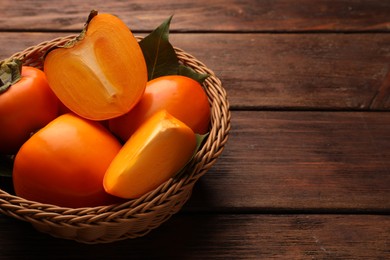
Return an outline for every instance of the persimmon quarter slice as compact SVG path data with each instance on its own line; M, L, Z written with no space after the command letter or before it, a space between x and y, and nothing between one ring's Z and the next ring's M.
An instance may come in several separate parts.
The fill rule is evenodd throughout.
M157 187L182 169L191 158L196 148L196 138L192 129L176 118L169 114L165 109L156 113L141 125L127 141L113 160L107 170L103 180L103 185L107 193L126 199L138 198Z
M109 14L99 14L91 12L83 32L74 40L62 46L49 51L44 60L44 70L51 88L64 105L78 115L91 120L105 120L119 116L129 111L141 98L145 90L147 79L147 70L145 60L140 46L128 27L116 16Z

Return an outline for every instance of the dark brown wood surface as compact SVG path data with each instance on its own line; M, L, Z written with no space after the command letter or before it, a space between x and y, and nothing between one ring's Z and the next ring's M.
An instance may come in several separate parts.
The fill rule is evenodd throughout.
M29 259L34 256L38 259L208 259L382 259L389 254L389 244L390 220L388 216L374 215L352 215L262 214L186 214L180 213L146 236L138 239L120 241L108 244L98 245L85 245L73 241L51 238L44 234L38 233L31 226L13 219L0 218L1 234L1 259Z
M390 42L390 34L352 34L347 37L343 34L256 34L252 33L244 34L209 34L177 33L170 36L173 44L192 54L202 61L220 77L229 95L229 100L233 109L317 109L341 110L345 109L360 110L381 110L390 108L389 92L390 88L390 75L388 69L390 58L388 51L388 42ZM13 32L1 34L0 46L7 46L0 54L0 59L4 59L14 53L41 42L70 34L71 33L26 33Z
M388 15L390 11L390 3L386 1L375 0L371 1L363 0L342 0L338 1L320 0L313 1L307 0L298 0L294 1L286 0L216 0L212 1L206 0L200 0L196 1L188 0L179 1L175 0L153 1L134 0L130 1L106 1L98 3L94 0L81 1L75 0L69 0L60 2L44 0L36 1L32 4L30 0L18 0L17 3L11 0L2 0L2 9L5 14L0 17L1 30L35 31L78 30L85 23L86 15L92 8L105 12L117 14L135 31L146 31L154 29L164 19L173 14L176 22L172 24L172 30L183 31L224 31L236 33L249 32L273 32L310 31L389 31L389 24Z
M0 60L39 42L79 32L91 8L118 15L137 35L144 35L173 13L170 39L173 44L192 54L213 70L222 81L228 93L232 111L232 127L226 149L215 165L196 185L191 198L181 211L160 227L142 238L101 245L87 245L51 237L36 231L28 224L0 214L0 259L21 259L34 256L42 258L133 259L145 258L198 259L383 259L390 258L390 23L390 1L372 0L312 1L308 0L182 1L85 1L16 1L2 0L0 21ZM0 187L10 187L9 183L2 183Z

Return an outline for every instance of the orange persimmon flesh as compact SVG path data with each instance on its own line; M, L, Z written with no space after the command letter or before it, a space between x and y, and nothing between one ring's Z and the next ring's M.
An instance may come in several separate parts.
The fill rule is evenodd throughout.
M147 70L145 60L141 49L136 39L126 25L116 16L109 14L95 14L93 17L92 12L84 30L76 40L64 46L49 51L44 62L44 70L51 88L64 105L78 115L91 120L105 120L119 116L129 111L139 101L145 90L147 79Z
M196 138L193 130L170 114L165 110L156 113L141 125L138 129L123 146L111 163L106 172L103 181L103 185L107 193L126 199L138 198L157 187L182 169L191 158L196 148Z

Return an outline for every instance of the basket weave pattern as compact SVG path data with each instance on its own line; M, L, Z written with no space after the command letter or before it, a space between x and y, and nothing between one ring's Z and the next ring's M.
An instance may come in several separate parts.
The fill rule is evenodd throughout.
M174 214L178 212L190 197L194 185L200 177L206 173L220 155L227 141L230 128L230 113L226 93L220 81L212 71L194 57L180 49L175 47L179 61L200 73L206 73L210 75L203 85L208 97L211 108L211 120L209 134L202 147L196 154L190 163L185 173L170 179L154 190L137 199L127 201L123 203L106 206L79 208L66 208L27 200L10 194L0 189L0 213L31 223L39 231L58 237L85 243L104 243L143 236L166 221ZM44 54L51 48L57 45L61 45L75 38L75 34L40 43L15 54L10 58L21 58L24 64L42 69Z

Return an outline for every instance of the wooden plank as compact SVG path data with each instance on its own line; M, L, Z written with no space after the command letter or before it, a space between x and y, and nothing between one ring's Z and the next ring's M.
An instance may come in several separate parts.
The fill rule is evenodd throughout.
M179 47L192 54L214 71L222 81L228 93L231 106L236 109L300 109L365 110L369 109L386 110L390 109L389 93L390 89L389 73L390 51L388 47L390 40L390 34L351 34L347 35L333 34L204 34L171 34L171 41L175 46ZM32 45L61 36L69 35L69 33L2 33L0 59L5 58ZM246 54L242 55L243 49Z
M390 25L388 18L390 10L390 5L389 1L373 0L369 1L351 0L336 1L320 0L315 1L307 0L298 0L294 1L286 0L261 1L239 0L225 0L209 1L205 0L193 1L188 0L180 1L144 1L140 0L126 1L102 1L98 3L92 0L82 1L72 0L63 2L49 1L37 1L33 4L28 0L2 0L2 14L0 21L0 30L79 30L83 25L90 10L94 8L100 11L116 14L135 30L148 31L153 29L170 15L175 14L171 29L179 31L311 31L389 31Z
M36 31L55 30L80 30L83 26L90 11L93 8L101 12L110 13L114 14L118 16L135 31L149 31L154 29L162 22L170 16L174 15L171 29L179 31L208 31L211 27L213 31L234 31L238 30L251 31L255 31L260 29L260 21L258 17L261 6L250 0L208 1L203 0L199 1L191 1L187 0L181 1L146 1L140 0L130 1L102 1L98 3L91 0L81 2L74 0L61 3L50 1L40 1L31 5L29 0L22 0L18 1L7 1L2 7L6 11L0 18L1 30L32 30ZM23 6L23 10L20 10L20 6Z
M359 212L390 213L390 113L378 112L258 112L233 111L230 138L222 155L208 173L202 177L195 186L191 199L182 210L188 212ZM11 191L11 183L0 179L0 188Z
M131 258L140 259L238 259L382 259L389 259L390 220L389 216L361 215L235 215L187 215L179 214L174 216L160 227L144 237L131 240L127 240L101 245L84 245L71 241L54 238L36 231L28 224L0 216L0 230L1 258L24 258L28 256L44 259L62 259L85 258L89 259L91 255L100 259L127 259Z
M205 62L222 80L228 92L230 101L233 108L242 109L334 109L338 110L349 109L390 109L390 102L386 98L390 88L388 81L390 54L387 44L390 38L389 34L355 34L351 35L329 34L266 34L220 35L203 36L183 35L173 35L172 41ZM383 101L372 104L375 96L385 97ZM242 54L243 49L247 55Z
M233 111L230 138L222 155L210 171L199 180L195 187L192 197L186 207L186 211L253 212L303 211L318 212L390 212L390 113L358 112L275 112Z

